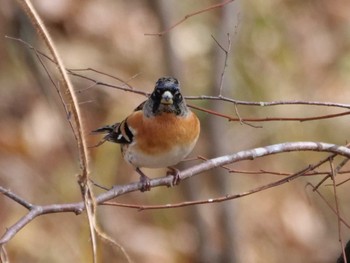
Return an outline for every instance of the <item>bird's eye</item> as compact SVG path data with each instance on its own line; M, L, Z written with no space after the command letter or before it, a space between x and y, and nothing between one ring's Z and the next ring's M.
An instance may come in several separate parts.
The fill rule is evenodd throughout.
M178 99L176 100L180 100L178 101L182 100L182 96L180 92L177 92L173 95Z
M153 93L154 95L158 95L161 94L161 90L159 89L155 89Z

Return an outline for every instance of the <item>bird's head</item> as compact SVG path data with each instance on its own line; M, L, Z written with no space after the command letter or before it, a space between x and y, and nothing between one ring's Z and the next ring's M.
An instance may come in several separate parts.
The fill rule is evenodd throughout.
M177 115L181 115L185 113L186 107L183 97L180 90L180 85L178 80L172 77L161 77L156 83L155 88L151 95L149 99L149 103L151 107L153 114L158 114L163 112L174 113Z

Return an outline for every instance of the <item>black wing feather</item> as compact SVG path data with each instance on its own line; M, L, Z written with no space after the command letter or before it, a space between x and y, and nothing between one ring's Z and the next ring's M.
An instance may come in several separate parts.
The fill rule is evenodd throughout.
M106 134L104 138L103 137L103 141L108 141L121 144L128 144L132 143L133 135L125 119L123 122L114 124L115 125L108 125L104 126L92 131L92 133L102 133ZM143 101L139 106L135 108L134 112L142 110L144 105L146 101Z

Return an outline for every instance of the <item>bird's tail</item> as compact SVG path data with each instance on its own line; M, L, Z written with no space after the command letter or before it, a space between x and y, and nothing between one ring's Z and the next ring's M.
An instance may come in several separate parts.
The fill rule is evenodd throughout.
M112 141L111 138L112 138L116 127L119 126L119 123L117 123L113 125L107 125L99 128L95 130L91 131L91 134L106 134L100 142L93 146L88 147L90 148L94 148L99 146L103 144L104 142L108 141Z
M99 128L90 132L93 134L100 133L104 133L104 134L113 132L115 128L118 125L116 124L112 125L107 125Z

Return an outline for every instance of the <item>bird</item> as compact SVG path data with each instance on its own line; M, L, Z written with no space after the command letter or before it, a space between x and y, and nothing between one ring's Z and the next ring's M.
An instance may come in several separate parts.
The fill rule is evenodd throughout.
M174 166L180 162L190 154L196 144L200 134L200 122L197 116L188 107L184 98L181 93L179 81L173 77L162 77L157 80L153 91L146 101L142 103L128 116L123 121L110 125L106 125L91 132L96 133L102 133L106 134L98 145L107 141L120 144L122 155L126 162L132 165L136 171L140 175L141 191L150 191L150 179L142 172L140 168L169 168L167 175L173 176L173 184L178 184L179 180L179 171Z

